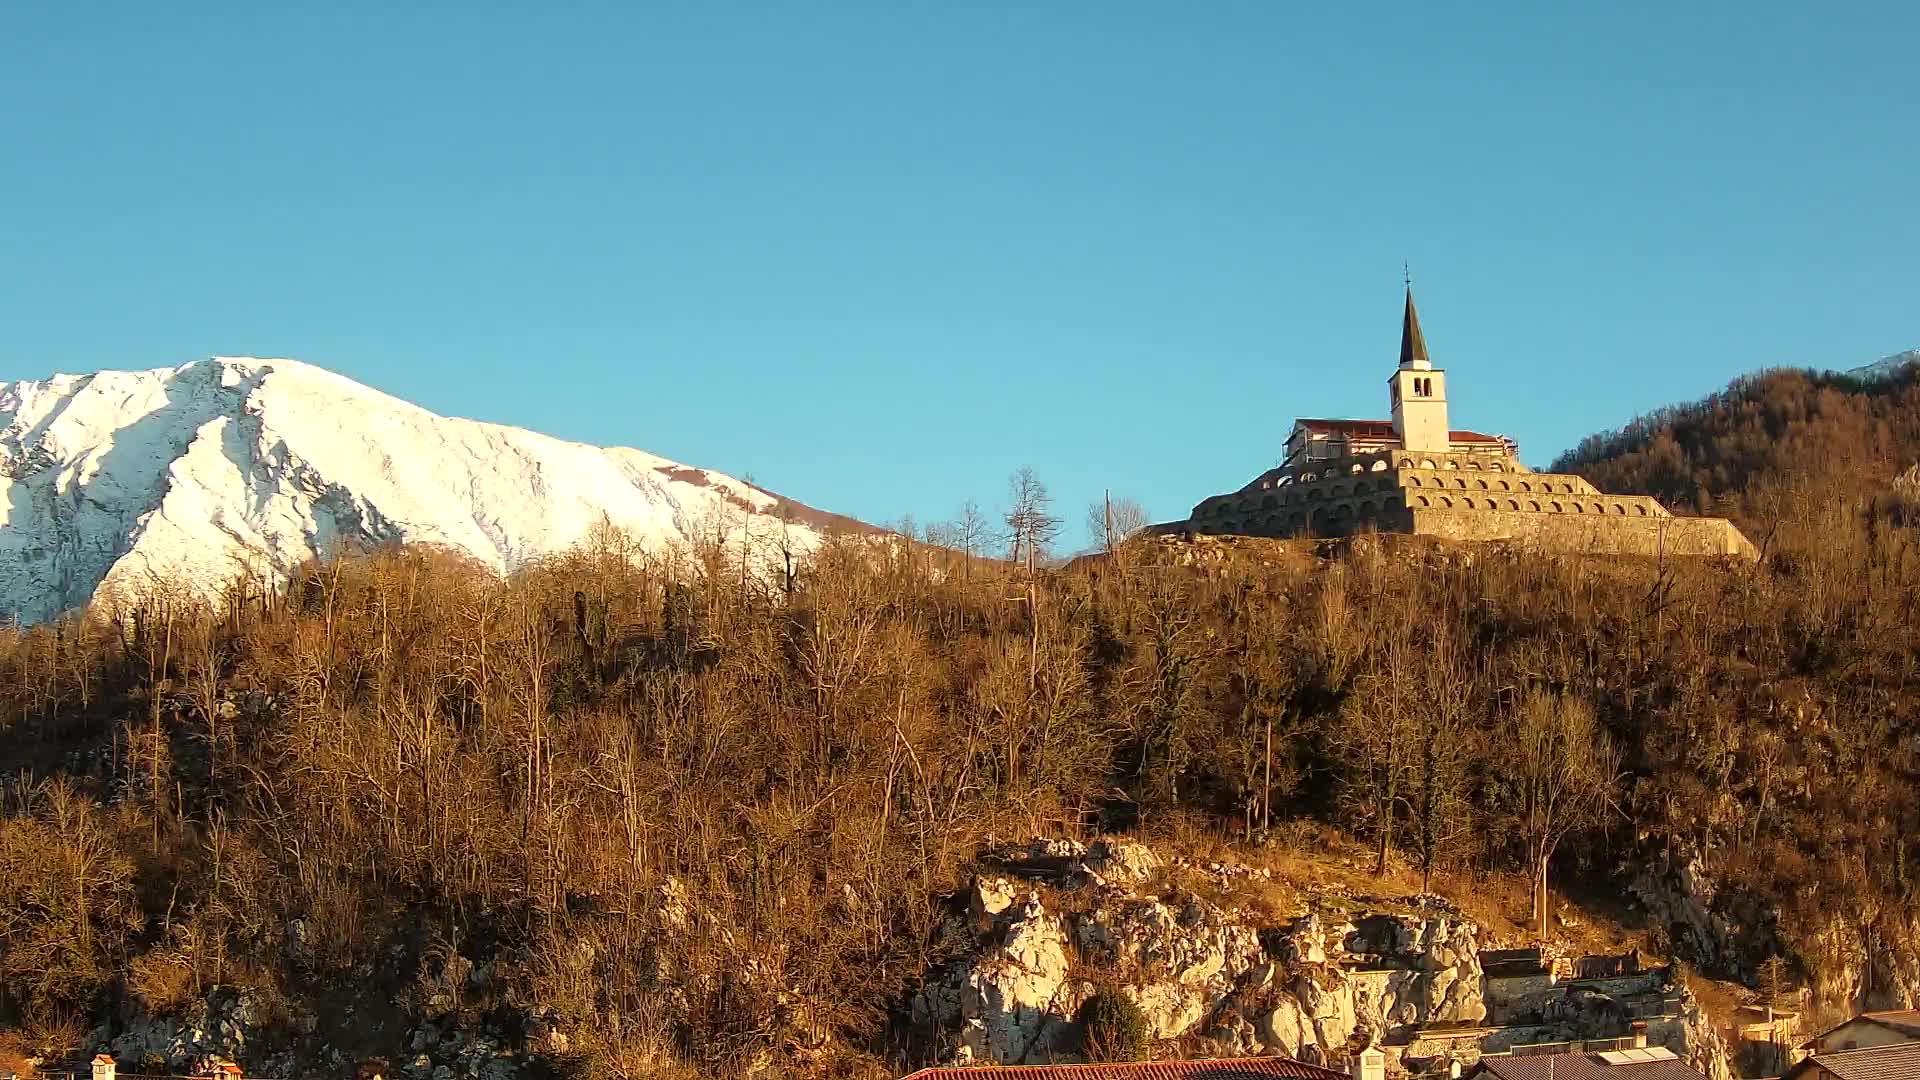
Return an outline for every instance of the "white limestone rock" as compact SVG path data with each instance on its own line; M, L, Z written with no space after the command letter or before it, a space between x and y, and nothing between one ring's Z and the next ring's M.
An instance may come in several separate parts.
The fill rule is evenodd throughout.
M949 969L944 977L923 989L914 1011L926 1021L957 1034L956 1059L1007 1064L1048 1061L1073 1048L1072 1016L1085 994L1068 980L1069 941L1060 916L1047 911L1037 893L1029 893L1017 907L1004 908L992 929L999 934L999 944Z
M1124 992L1142 1011L1147 1019L1151 1036L1155 1040L1171 1039L1187 1033L1206 1016L1209 997L1203 990L1175 983L1157 982L1145 986L1126 988Z
M1291 994L1277 995L1274 1007L1260 1016L1256 1024L1256 1030L1260 1043L1269 1052L1299 1059L1305 1047L1317 1044L1317 1033L1308 1014L1303 1010L1300 1001Z
M1145 883L1162 864L1160 859L1146 846L1138 843L1101 840L1091 845L1084 860L1085 868L1104 882L1127 886L1135 886Z
M1156 899L1127 896L1104 900L1075 923L1075 942L1087 953L1145 980L1168 980L1187 986L1209 986L1223 993L1264 958L1256 931L1202 900L1190 899L1176 908Z
M969 921L975 933L985 933L991 928L998 918L1012 906L1019 894L1015 884L1004 877L984 876L976 879L969 900Z

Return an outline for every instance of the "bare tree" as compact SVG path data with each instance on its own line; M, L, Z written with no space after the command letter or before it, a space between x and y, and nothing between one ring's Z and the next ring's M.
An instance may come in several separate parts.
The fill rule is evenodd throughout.
M1251 587L1252 582L1244 578L1227 592L1240 645L1222 668L1228 691L1227 701L1239 701L1237 715L1223 737L1210 740L1221 770L1234 779L1242 795L1242 828L1249 840L1257 827L1263 832L1272 826L1277 765L1281 791L1292 791L1299 777L1294 765L1295 743L1309 728L1310 720L1294 701L1305 665L1290 639L1274 629L1285 621L1285 613L1275 592Z
M1333 740L1341 761L1340 801L1350 822L1373 835L1376 852L1374 873L1383 875L1388 868L1400 820L1412 811L1419 775L1422 719L1428 711L1422 657L1406 623L1396 623L1387 628L1388 637L1367 654L1367 661L1343 705Z
M1560 842L1571 832L1601 823L1614 805L1614 788L1619 772L1619 756L1588 702L1580 698L1537 689L1528 691L1516 709L1505 742L1508 748L1501 779L1504 799L1516 817L1526 841L1533 882L1533 918L1543 940L1549 932L1548 866Z
M962 573L963 580L970 578L971 563L979 556L989 539L990 521L975 501L967 500L961 507L959 516L949 525L948 534L951 544L963 554Z
M1105 551L1111 554L1120 545L1146 527L1149 522L1147 512L1139 502L1130 498L1113 498L1109 496L1087 506L1086 521L1089 534L1101 543Z
M1033 469L1029 466L1017 470L1009 479L1009 508L1003 518L1006 525L1010 560L1025 567L1031 575L1057 538L1062 521L1052 513L1052 497Z
M791 507L783 503L780 509L776 551L783 595L790 598L794 593L798 578L801 555L799 544L800 533L795 524Z
M1471 771L1479 753L1477 734L1469 718L1468 698L1474 675L1465 651L1449 633L1441 632L1430 639L1428 659L1430 696L1422 711L1412 819L1416 852L1422 875L1422 893L1430 893L1432 873L1452 845L1472 829Z
M1203 690L1222 643L1204 625L1192 596L1176 582L1158 577L1149 581L1138 594L1136 620L1144 635L1141 658L1129 677L1138 711L1135 727L1142 746L1137 769L1170 802L1179 798L1179 779L1195 753L1196 735L1206 704Z

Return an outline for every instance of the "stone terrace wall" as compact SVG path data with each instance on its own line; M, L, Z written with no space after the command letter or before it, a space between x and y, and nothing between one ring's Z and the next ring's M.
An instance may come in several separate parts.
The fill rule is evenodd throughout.
M1758 557L1752 545L1730 524L1720 519L1678 518L1649 496L1605 495L1579 475L1531 473L1513 459L1486 454L1437 454L1386 450L1273 470L1237 491L1203 500L1185 525L1194 532L1274 537L1341 536L1368 530L1415 533L1454 540L1510 540L1555 550L1610 554L1654 554Z
M1621 516L1591 513L1543 513L1427 508L1412 509L1412 532L1451 540L1506 540L1561 551L1612 554L1695 556L1735 556L1757 560L1758 551L1728 520L1711 518Z

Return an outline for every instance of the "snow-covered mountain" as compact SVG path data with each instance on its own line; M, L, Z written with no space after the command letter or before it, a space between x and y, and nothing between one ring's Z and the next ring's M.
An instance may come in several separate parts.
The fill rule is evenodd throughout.
M306 363L279 359L215 358L166 369L60 376L0 385L0 489L5 495L5 528L0 530L0 617L39 622L109 593L137 592L155 579L206 590L239 572L279 574L341 541L424 542L454 547L501 573L578 543L606 520L643 543L658 545L752 527L759 536L785 532L797 546L812 547L831 517L729 477L625 448L604 449L500 425L443 417Z
M1846 375L1866 380L1887 378L1899 373L1912 364L1920 363L1920 349L1913 349L1891 355L1873 363L1844 371Z

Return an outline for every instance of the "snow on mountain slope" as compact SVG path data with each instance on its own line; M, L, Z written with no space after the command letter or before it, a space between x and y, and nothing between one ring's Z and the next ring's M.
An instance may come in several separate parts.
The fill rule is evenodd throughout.
M1847 370L1843 373L1856 378L1870 380L1887 378L1897 374L1912 364L1920 363L1920 348L1891 355L1871 364Z
M441 416L308 364L280 359L216 358L167 369L47 378L0 385L0 490L5 494L5 529L0 531L0 617L37 622L87 603L96 592L137 591L154 579L201 589L215 587L241 570L281 574L339 541L430 542L461 550L499 573L577 544L605 519L652 546L727 531L737 541L749 521L757 535L779 534L778 517L799 521L790 532L799 547L815 545L828 516L731 478L631 449L603 449L509 427Z

